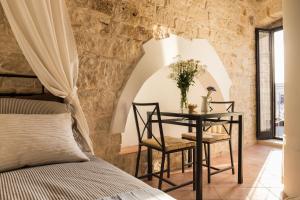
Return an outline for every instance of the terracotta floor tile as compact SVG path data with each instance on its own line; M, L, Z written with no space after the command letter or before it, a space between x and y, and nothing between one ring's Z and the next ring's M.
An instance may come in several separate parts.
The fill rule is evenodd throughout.
M242 200L278 200L283 199L282 189L283 187L281 181L282 177L282 150L262 145L255 145L244 150L244 183L239 185L237 182L237 154L234 155L235 159L236 172L233 176L230 170L213 176L212 175L211 184L207 184L207 169L203 167L203 183L204 199L209 200L225 200L229 199ZM168 193L178 200L195 200L195 193L192 189L192 185L187 186ZM192 179L192 173L191 169L186 169L186 173L183 174L179 171L172 172L170 180L176 183L182 183ZM226 166L230 162L229 157L224 156L222 157L213 159L213 165ZM157 187L158 181L155 177L152 182L144 181L154 187ZM163 188L169 187L169 185L164 183Z
M186 189L182 189L180 190L176 190L169 193L171 196L177 199L190 200L194 200L195 198L195 194L191 189L187 190ZM221 198L216 191L214 187L203 187L204 195L203 194L204 199L209 200L221 200Z
M267 189L265 188L251 188L231 187L218 187L220 188L216 188L216 190L218 194L222 199L227 200L252 200L279 200L279 198L277 197L271 192Z

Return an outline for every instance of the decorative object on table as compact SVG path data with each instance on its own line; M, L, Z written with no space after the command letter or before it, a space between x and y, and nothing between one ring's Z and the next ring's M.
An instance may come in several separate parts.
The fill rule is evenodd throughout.
M182 112L184 108L187 108L188 104L187 99L187 95L190 86L194 85L195 82L194 79L197 76L199 76L205 73L205 68L207 67L198 60L190 59L186 60L182 60L179 55L178 57L177 55L178 61L174 63L173 63L169 66L171 70L170 76L169 77L177 82L177 86L180 90L181 94L181 98L180 105Z
M207 91L208 91L206 96L202 96L201 112L207 113L209 110L209 105L212 100L211 94L217 90L214 87L210 86L208 88L207 86Z
M195 109L197 108L197 104L188 104L188 111L191 115L191 113L195 113L196 112Z

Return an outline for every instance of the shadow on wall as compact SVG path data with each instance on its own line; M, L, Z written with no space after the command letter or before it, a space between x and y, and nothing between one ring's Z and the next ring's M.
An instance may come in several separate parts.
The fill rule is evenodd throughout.
M174 58L179 55L184 59L188 59L192 58L198 60L207 65L207 72L200 79L196 81L196 86L191 89L190 94L196 102L189 101L192 103L201 104L195 100L200 99L201 93L205 93L205 88L210 85L216 87L219 92L219 97L214 98L218 100L229 100L229 93L231 85L231 81L228 74L219 57L214 49L206 39L199 39L189 40L173 35L168 38L160 40L152 39L143 45L143 48L145 53L138 63L126 84L121 94L114 112L114 114L110 129L110 133L123 133L125 130L126 123L129 119L129 112L131 108L131 104L134 100L138 101L141 95L147 93L148 99L144 98L143 101L151 101L155 100L162 103L165 102L164 98L168 100L168 102L173 101L170 105L175 107L166 107L166 109L178 110L179 104L178 91L173 88L177 85L173 82L171 86L171 80L168 80L168 68L167 66L174 62ZM160 88L159 90L155 89L156 94L155 95L149 91L143 91L144 84L147 90L153 90L154 92L154 87L151 89L151 80L156 82ZM168 86L172 88L172 93L165 94L164 92ZM156 98L158 94L159 92L160 99ZM163 81L159 85L157 81ZM157 79L160 75L161 79ZM129 133L132 135L137 133ZM159 91L163 91L160 94Z

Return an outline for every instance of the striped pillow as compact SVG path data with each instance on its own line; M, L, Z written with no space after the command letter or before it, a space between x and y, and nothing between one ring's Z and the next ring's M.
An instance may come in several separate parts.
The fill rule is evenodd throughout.
M53 114L49 115L45 114L0 114L0 172L12 170L28 166L33 166L58 163L70 162L89 161L88 157L80 150L73 136L72 129L71 113L63 113L61 114Z
M71 108L67 105L66 104L57 102L41 100L24 99L10 98L2 98L1 96L0 101L0 114L59 114L63 113L70 112ZM85 151L89 151L89 149L87 144L84 139L79 132L76 126L75 120L76 119L73 119L73 123L75 126L73 126L73 134L77 143L81 149Z

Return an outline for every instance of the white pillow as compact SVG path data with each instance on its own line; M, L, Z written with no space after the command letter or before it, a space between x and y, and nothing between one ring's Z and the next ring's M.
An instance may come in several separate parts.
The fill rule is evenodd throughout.
M65 113L61 114L0 114L0 172L12 170L28 166L33 166L58 163L70 162L89 161L88 157L81 151L73 137L71 114L69 113Z

